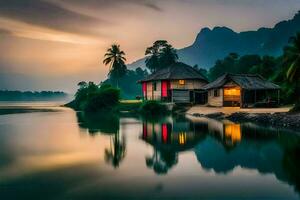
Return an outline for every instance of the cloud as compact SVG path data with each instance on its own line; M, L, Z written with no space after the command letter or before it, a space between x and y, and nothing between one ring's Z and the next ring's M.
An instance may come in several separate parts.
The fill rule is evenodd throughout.
M0 35L11 35L11 31L6 29L0 28Z
M16 20L35 25L41 26L58 30L62 31L80 33L97 33L98 27L102 25L108 25L111 23L99 17L94 17L87 13L83 13L77 12L71 7L84 7L88 9L96 9L99 11L106 9L110 7L115 7L126 4L131 4L143 6L151 9L157 11L163 10L154 3L155 2L144 0L115 0L111 1L103 0L84 0L86 1L78 0L20 0L11 0L7 1L1 0L0 3L0 16L11 19ZM108 16L102 16L105 17L110 17Z
M96 29L94 28L95 24L102 24L106 22L100 19L89 16L71 11L58 6L50 2L45 1L41 0L13 0L5 1L1 0L0 3L0 16L6 18L23 22L35 25L49 28L57 30L75 33L89 33L91 34L96 32Z

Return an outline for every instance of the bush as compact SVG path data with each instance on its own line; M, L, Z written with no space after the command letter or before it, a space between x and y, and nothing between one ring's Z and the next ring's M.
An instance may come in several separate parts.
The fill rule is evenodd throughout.
M292 109L291 108L290 112L295 113L299 113L300 111L300 103L298 103L300 102L296 103Z
M86 104L84 107L84 111L89 112L96 112L102 110L106 110L104 109L110 110L114 108L114 107L118 105L120 97L120 90L115 88L110 87L106 87L104 88L100 88L96 93L92 94L90 98L88 99Z
M152 101L146 101L141 105L140 110L141 114L148 116L160 116L165 115L169 113L167 106L160 103L161 102L150 100Z
M78 90L75 95L75 99L69 103L65 105L74 109L77 110L89 112L95 112L103 110L110 110L110 111L115 108L118 104L120 99L120 90L113 87L111 85L103 84L100 87L95 84L92 82L87 83L83 82L81 82L79 86L81 87Z

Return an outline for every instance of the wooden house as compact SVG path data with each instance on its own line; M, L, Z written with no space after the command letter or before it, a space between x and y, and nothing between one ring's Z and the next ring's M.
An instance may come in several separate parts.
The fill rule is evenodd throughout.
M207 90L208 94L207 102L209 106L218 106L216 107L227 106L231 107L234 106L243 107L247 107L254 106L260 103L264 107L269 104L279 104L280 87L277 85L264 79L264 78L259 75L245 74L225 74L214 81L204 86L203 89Z
M150 75L144 79L139 81L142 85L143 95L144 100L158 100L167 102L182 103L200 103L205 104L207 98L205 90L202 89L208 82L206 78L202 74L192 67L180 62L178 62L170 66L159 70Z

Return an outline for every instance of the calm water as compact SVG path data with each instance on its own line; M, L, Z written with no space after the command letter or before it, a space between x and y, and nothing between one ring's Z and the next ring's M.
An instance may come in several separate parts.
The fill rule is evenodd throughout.
M151 199L237 199L245 198L250 199L299 199L300 185L300 137L294 133L272 129L268 129L251 124L235 124L228 122L222 123L214 120L202 119L168 118L158 121L128 117L119 118L106 113L101 116L88 116L66 109L59 109L59 112L46 112L0 115L0 199L8 200L23 199Z

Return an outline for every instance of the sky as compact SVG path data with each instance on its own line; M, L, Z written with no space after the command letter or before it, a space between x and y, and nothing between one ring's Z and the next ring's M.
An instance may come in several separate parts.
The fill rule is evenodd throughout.
M61 90L71 93L75 91L77 83L81 80L99 82L107 77L108 68L102 64L103 56L107 48L114 43L119 43L126 54L128 64L144 56L145 49L158 39L168 40L176 48L182 48L192 44L200 30L205 27L226 26L238 32L249 30L255 30L261 27L272 27L279 21L290 19L300 8L300 0L0 0L0 89L21 90Z

